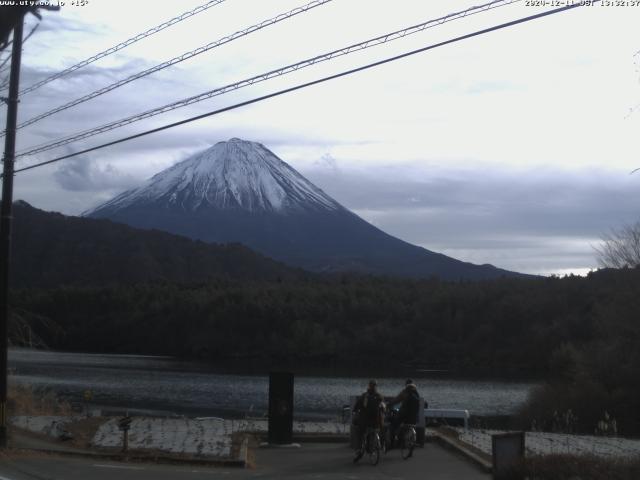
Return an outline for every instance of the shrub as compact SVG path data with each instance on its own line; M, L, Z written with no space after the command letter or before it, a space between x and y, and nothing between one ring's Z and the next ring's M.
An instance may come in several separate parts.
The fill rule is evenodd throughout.
M609 459L591 456L563 455L555 454L554 455L534 456L527 457L521 468L513 474L511 478L527 478L531 480L603 480L637 480L640 476L640 457L632 459Z
M53 392L42 389L35 389L28 385L10 385L8 393L8 410L9 416L14 415L70 415L72 410L68 402L60 400Z

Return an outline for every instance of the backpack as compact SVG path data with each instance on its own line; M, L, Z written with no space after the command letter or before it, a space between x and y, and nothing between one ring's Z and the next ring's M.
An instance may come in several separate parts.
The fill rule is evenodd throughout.
M379 394L373 393L368 392L364 394L363 403L365 415L369 418L375 418L379 412L382 399Z
M404 414L410 423L416 423L418 418L419 412L420 401L419 400L419 393L415 390L410 390L407 392L407 396L403 403L402 408Z

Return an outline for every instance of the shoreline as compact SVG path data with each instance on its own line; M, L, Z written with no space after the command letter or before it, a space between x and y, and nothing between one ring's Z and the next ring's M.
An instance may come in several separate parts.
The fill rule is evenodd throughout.
M11 349L8 363L14 372L9 379L12 384L29 386L35 391L51 391L70 403L85 407L84 394L88 394L91 407L109 410L139 410L146 414L157 412L166 416L219 416L240 418L246 415L261 416L267 413L269 381L267 372L256 374L243 370L233 373L226 369L224 374L208 365L177 361L169 357L125 357L118 355L65 353L37 350ZM526 399L528 394L536 385L531 383L426 377L413 377L431 408L467 409L472 415L484 417L513 415ZM343 406L349 404L351 396L362 394L370 378L350 376L345 370L336 376L313 376L308 372L296 375L294 389L295 415L302 419L322 419L341 418ZM395 395L403 388L406 376L377 377L380 392L388 396Z
M210 374L248 376L266 376L272 371L289 371L297 377L305 378L312 377L343 379L348 378L361 378L394 379L403 380L408 377L419 379L470 382L486 382L510 384L530 383L540 384L546 380L540 376L523 374L519 372L486 373L486 369L482 369L483 373L465 373L453 370L439 369L430 369L420 365L399 365L394 367L382 366L353 366L347 367L343 364L330 366L313 362L302 364L296 361L292 363L274 362L265 366L266 359L261 357L238 359L228 358L219 360L133 353L114 353L79 351L66 351L34 349L19 347L8 348L9 363L24 363L30 360L15 358L15 355L38 355L81 356L98 359L113 360L121 359L165 362L174 365L171 371L205 372ZM123 369L134 368L122 365ZM66 365L65 361L58 364Z

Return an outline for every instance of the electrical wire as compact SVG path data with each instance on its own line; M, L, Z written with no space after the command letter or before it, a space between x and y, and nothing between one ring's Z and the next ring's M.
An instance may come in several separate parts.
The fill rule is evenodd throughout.
M19 92L20 95L24 95L37 89L52 81L60 78L111 54L123 49L132 44L161 31L169 27L204 11L225 1L226 0L212 0L208 2L158 25L150 29L136 35L114 46L65 69L50 76L26 88Z
M522 0L497 0L470 8L373 38L336 50L326 53L255 76L159 107L90 129L50 142L31 147L18 153L15 158L39 153L100 134L145 119L224 94L232 91L306 68L332 59L399 39L448 22L489 10L521 1Z
M26 171L111 146L175 127L262 101L288 93L376 67L427 51L464 40L548 16L583 6L580 2L555 9L525 17L480 30L437 43L355 68L281 90L192 117L133 135L125 137L93 147L15 170L15 173Z
M148 69L142 71L123 79L43 113L19 124L16 128L19 129L35 123L45 118L95 98L129 83L184 61L245 36L288 19L322 5L332 1L333 0L314 0L309 3L278 15L224 37L193 50L182 54ZM4 136L0 132L0 137Z
M11 54L10 53L7 57L0 62L0 74L4 73L6 71L10 68L10 65L7 65L11 58Z

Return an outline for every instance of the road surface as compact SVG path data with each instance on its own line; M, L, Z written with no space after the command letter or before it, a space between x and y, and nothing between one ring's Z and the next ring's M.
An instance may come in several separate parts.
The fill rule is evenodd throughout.
M33 453L0 454L0 480L111 480L154 480L185 479L189 480L210 479L287 479L318 480L362 480L371 479L400 480L422 479L437 480L488 480L491 476L484 473L460 455L445 449L434 443L427 444L424 449L417 449L412 459L402 460L398 451L391 451L375 466L370 465L363 458L359 464L353 464L351 450L343 444L312 444L304 444L300 449L259 449L254 452L255 467L246 469L139 463L120 463L88 458L64 457Z

